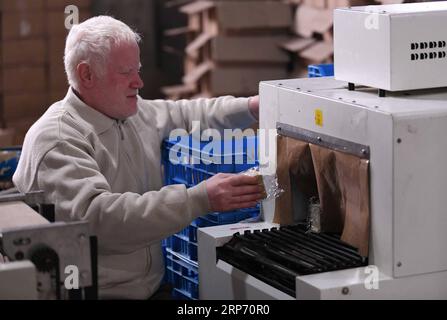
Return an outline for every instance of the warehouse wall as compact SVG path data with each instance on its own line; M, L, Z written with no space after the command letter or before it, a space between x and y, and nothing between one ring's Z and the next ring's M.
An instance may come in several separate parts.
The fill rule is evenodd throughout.
M145 86L141 92L142 97L150 99L162 97L160 89L163 86L179 82L183 74L183 56L180 56L171 50L176 48L180 52L185 43L183 37L171 38L166 40L163 36L163 30L184 25L186 21L186 16L179 13L176 7L165 6L167 1L163 0L97 0L93 1L92 12L93 15L107 14L125 22L140 33L144 39L141 45L142 75Z
M164 0L156 0L156 8L158 19L158 38L157 36L160 56L160 66L162 70L162 76L160 84L160 88L167 85L173 85L181 82L183 75L183 71L184 49L186 45L186 35L181 35L173 37L166 37L164 34L165 31L175 28L179 28L185 26L187 22L187 16L184 14L179 12L178 5L173 5L177 2L172 2Z
M159 97L159 87L158 80L161 76L160 65L160 56L158 52L157 35L158 28L156 18L156 1L134 0L98 0L93 1L92 10L92 15L110 15L126 23L139 33L143 37L143 41L140 47L141 49L142 75L145 86L141 91L141 95L146 98L152 98Z
M63 52L67 30L64 25L65 15L64 10L66 5L76 5L80 11L80 22L92 16L104 14L111 15L127 23L139 32L143 38L141 45L142 75L145 85L140 94L146 98L162 98L161 87L180 82L183 74L183 57L181 52L185 45L184 37L171 38L165 41L162 30L184 25L187 17L177 11L177 7L166 6L167 0L39 0L13 0L0 2L0 146L22 144L24 136L28 129L45 111L52 103L63 98L68 87L63 64ZM171 48L177 48L176 54Z
M64 10L66 5L74 3L78 6L81 22L90 16L90 0L18 0L14 1L0 1L0 127L9 129L0 131L0 145L21 144L24 136L28 129L45 111L51 103L64 97L68 88L63 65L63 54L65 38L67 31L65 27L65 15Z
M204 60L200 52L192 65L185 49L195 40L200 40L200 30L191 29L187 22L195 16L202 15L218 22L212 12L204 13L181 12L181 8L194 0L12 0L0 1L0 145L21 144L28 129L51 104L64 96L68 87L63 66L63 50L67 31L64 25L65 16L64 9L66 5L75 4L80 10L80 21L94 15L106 14L114 16L135 28L144 37L141 45L142 75L145 85L141 92L143 98L184 97L193 97L203 94L253 94L256 89L235 92L235 90L256 82L253 73L239 72L242 76L234 75L240 66L247 67L260 62L259 57L244 55L239 53L257 53L252 45L235 34L218 33L212 44L201 45L200 51L215 53ZM287 77L305 76L307 64L330 62L332 54L331 8L340 4L378 3L371 0L288 0L290 12L295 17L289 26L284 26L280 34L291 38L281 47L289 51L289 61L282 61L281 72L287 72ZM183 76L187 76L191 68L199 66L203 62L209 62L226 68L219 79L214 78L215 90L206 87L210 72L199 75L189 73L188 79L194 78L187 86L195 85L193 89L179 95L178 86L183 87ZM276 73L258 74L261 79L285 77ZM187 26L188 32L166 35L170 30ZM249 0L261 8L263 3L278 3L283 1ZM261 54L266 54L274 49L280 54L277 44L265 50L257 50ZM162 88L176 88L177 94L162 94ZM252 36L279 36L278 32L270 33L263 32ZM263 59L261 64L265 69L275 61ZM241 6L246 1L238 0L224 0ZM253 11L243 17L249 22ZM380 0L387 3L404 1L400 0ZM225 90L226 84L232 84L232 89ZM274 12L269 12L268 17L274 16ZM234 14L240 11L237 7Z

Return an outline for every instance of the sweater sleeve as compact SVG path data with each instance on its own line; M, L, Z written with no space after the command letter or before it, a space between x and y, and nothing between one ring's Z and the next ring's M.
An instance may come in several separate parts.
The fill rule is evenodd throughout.
M93 158L79 146L65 141L61 141L45 155L40 164L38 180L39 188L45 191L49 200L56 204L57 220L70 221L88 220L93 234L97 235L100 251L105 254L124 254L146 246L151 242L158 241L181 230L197 217L209 211L209 205L204 182L188 189L183 185L174 185L165 187L158 191L152 191L141 194L128 192L124 193L112 193L110 185L102 174Z
M156 123L162 139L168 137L172 130L179 128L185 129L189 132L198 130L202 131L206 129L211 128L219 130L237 128L245 129L257 121L249 111L248 104L249 98L237 98L230 96L221 97L208 99L202 98L190 100L180 100L176 101L166 100L156 100L152 101L152 105L156 110Z

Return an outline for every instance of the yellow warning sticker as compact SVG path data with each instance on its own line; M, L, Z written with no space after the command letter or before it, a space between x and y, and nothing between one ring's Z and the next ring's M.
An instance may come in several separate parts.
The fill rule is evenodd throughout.
M316 109L315 112L315 124L322 127L323 125L323 113L321 109Z

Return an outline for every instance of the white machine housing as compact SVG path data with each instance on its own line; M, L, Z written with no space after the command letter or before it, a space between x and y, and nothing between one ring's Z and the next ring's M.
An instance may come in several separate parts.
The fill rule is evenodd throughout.
M341 8L334 10L334 55L335 79L386 90L390 91L409 90L440 87L447 87L447 33L447 1L432 2Z
M371 289L365 282L370 274L370 269L358 268L296 277L296 299L337 299L341 298L360 299L421 298L426 299L447 298L447 213L447 164L447 90L436 89L407 93L391 93L387 98L379 98L375 89L365 88L354 91L347 90L346 83L329 78L312 78L261 82L260 87L260 129L274 130L281 123L328 136L368 146L370 150L370 205L371 225L369 247L369 264L376 266L379 273L379 289ZM263 225L249 224L224 226L199 229L198 234L199 251L200 297L204 299L262 299L267 298L282 299L289 296L261 281L235 268L223 261L216 262L216 248L228 241L235 232L256 229L271 228L275 205L274 200L263 202L262 209L265 221ZM260 163L268 163L276 169L276 139L270 139L266 142L260 139Z
M27 261L21 261L5 263L0 263L0 300L38 300L38 294L36 286L37 282L36 271L34 264L30 261L26 260Z

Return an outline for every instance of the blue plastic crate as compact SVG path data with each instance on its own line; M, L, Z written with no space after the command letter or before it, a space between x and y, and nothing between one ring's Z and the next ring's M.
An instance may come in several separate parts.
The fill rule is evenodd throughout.
M197 243L189 241L189 240L182 236L177 234L176 234L168 238L167 239L167 249L193 261L197 261L198 257L197 253L198 249L197 247Z
M166 258L167 252L166 254L166 249L167 239L163 239L161 243L162 252L163 256L163 260L166 266L167 263ZM161 284L164 284L168 282L167 277L166 271L162 280Z
M190 165L181 165L165 164L165 185L176 184L185 184L188 188L196 185L203 181L207 180L209 178L214 175L214 173L210 173L204 170L196 168Z
M195 220L187 227L176 234L177 237L189 242L197 243L197 228L213 226L235 223L249 218L253 218L258 216L260 212L259 207L253 207L255 208L243 209L229 212L215 213L208 214L204 216L200 217ZM188 250L186 247L184 250Z
M203 217L200 217L193 221L189 227L190 235L190 241L196 243L197 243L197 229L200 228L204 227L217 226L218 224L207 219Z
M196 300L198 299L191 298L189 294L189 293L183 291L177 288L174 288L172 294L172 296L174 300Z
M219 224L215 223L205 220L204 219L200 217L195 220L187 227L178 233L177 232L177 237L179 237L185 240L195 243L197 243L197 229L201 227L214 226Z
M173 285L174 289L173 296L178 299L198 299L199 295L199 282L198 278L199 276L197 263L183 257L168 249L167 248L166 265L166 275L167 281Z
M21 148L17 147L13 147L9 148L0 148L0 180L5 181L5 180L10 181L16 170L19 160L21 153Z
M177 233L177 236L182 238L188 241L190 241L190 238L191 230L190 226L189 226Z
M196 219L195 225L193 224L184 229L178 233L166 239L166 248L184 257L193 261L198 261L197 232L198 227L214 226L235 223L249 218L253 218L259 215L259 208L250 208L252 209L247 209L224 213L212 213Z
M334 65L332 64L320 64L318 65L309 65L308 68L308 76L309 78L316 77L324 77L333 76L334 74Z
M233 165L236 159L239 164L249 164L254 165L257 158L257 152L258 138L253 136L238 138L233 138L230 140L222 140L200 141L190 136L181 136L176 139L164 141L164 150L163 155L165 159L169 159L170 151L173 150L171 156L174 161L184 164L202 165L207 168L213 168L214 163L221 166L215 167L220 170L206 170L214 173L221 172L235 172Z
M191 136L173 141L165 140L162 147L162 159L166 185L173 184L184 184L188 187L194 186L219 172L234 173L245 171L257 164L257 137L248 137L237 141L219 142L220 150L213 150L208 143L197 143ZM213 213L198 218L188 227L165 240L166 250L166 281L174 285L173 297L180 299L198 299L198 278L191 277L181 274L177 264L173 262L173 257L197 263L197 228L233 223L259 215L259 208L252 208L222 213ZM169 158L170 152L176 161L172 163ZM217 160L218 164L207 160Z
M212 222L213 222L219 225L235 223L245 219L252 218L258 216L260 211L258 207L253 208L236 210L236 211L217 213L211 213L206 215L205 218Z
M165 174L165 182L167 185L172 184L184 184L190 187L195 185L207 179L213 175L220 172L231 173L241 172L249 169L257 164L257 149L258 141L257 137L245 137L241 139L234 139L230 141L202 142L193 139L192 136L179 137L177 140L165 140L162 147L162 155Z
M190 225L196 226L198 228L214 226L220 225L215 222L211 221L203 216L202 216L193 221L194 222Z
M198 278L198 263L181 255L169 248L166 249L167 267L168 267L175 272L184 276L194 278Z

